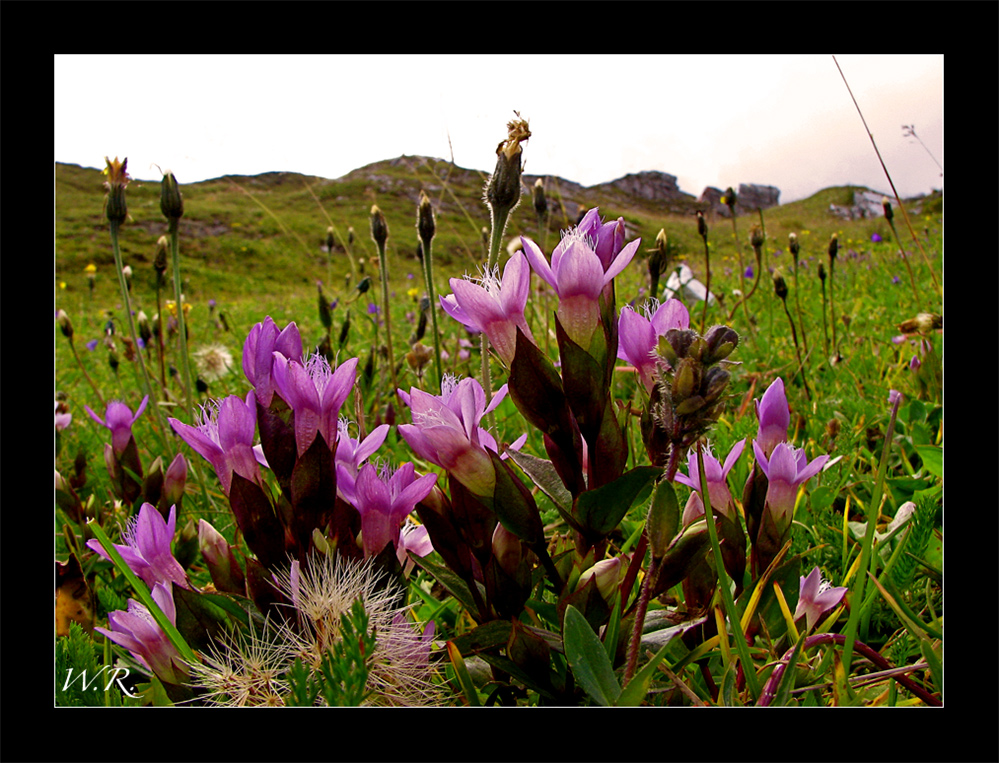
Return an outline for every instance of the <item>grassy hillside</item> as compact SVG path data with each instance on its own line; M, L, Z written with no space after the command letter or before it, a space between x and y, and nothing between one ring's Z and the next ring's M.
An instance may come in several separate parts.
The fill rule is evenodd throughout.
M369 228L370 207L376 203L385 213L389 228L390 279L401 284L408 273L419 273L415 217L420 190L426 190L434 205L438 224L434 247L437 279L446 287L446 278L475 271L484 258L481 229L489 224L488 211L481 200L485 174L433 159L403 157L373 164L334 180L277 171L256 176L227 176L182 186L186 210L181 222L181 261L186 298L192 302L210 298L240 301L313 292L315 281L322 280L335 291L351 268L351 255L357 268L376 254ZM89 291L84 269L91 262L99 268L94 297L114 294L113 259L102 209L104 193L100 171L59 163L55 167L55 274L59 307L78 308ZM547 179L551 213L547 222L549 247L561 230L574 223L562 209L599 206L604 218L625 217L631 236L641 236L644 250L651 247L660 228L666 231L674 257L687 260L697 273L703 254L691 208L681 212L663 210L638 197L627 200L598 186L575 193L570 204L560 205L559 178ZM854 187L827 188L810 198L764 211L764 222L773 248L782 249L793 230L802 236L803 255L823 254L831 232L839 232L841 241L866 242L875 232L887 241L892 233L882 219L845 222L829 214L829 204L850 204ZM122 253L139 287L154 288L152 263L158 237L167 231L159 206L160 183L135 181L127 188L130 219L123 228ZM713 256L736 261L731 220L709 218ZM508 238L522 233L539 240L544 237L527 194L507 227ZM740 238L748 252L747 233L758 218L737 220ZM332 226L336 245L331 258L324 250L327 228Z

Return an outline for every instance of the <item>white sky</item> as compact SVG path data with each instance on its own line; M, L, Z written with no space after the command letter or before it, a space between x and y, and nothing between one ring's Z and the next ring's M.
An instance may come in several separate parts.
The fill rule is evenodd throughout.
M833 185L860 184L885 193L890 189L869 137L831 55L536 55L529 58L491 55L127 55L56 55L54 161L104 168L104 155L127 157L132 177L158 181L161 169L171 169L182 184L231 174L246 175L285 170L334 179L369 163L406 154L452 158L459 166L490 172L495 164L495 150L515 109L528 120L533 134L525 147L525 173L552 174L589 186L647 169L677 175L679 189L698 197L706 186L722 188L746 182L778 186L784 204ZM900 195L911 196L942 187L943 141L943 55L836 55ZM112 72L118 92L113 112L93 92ZM902 125L913 125L926 148L903 134Z

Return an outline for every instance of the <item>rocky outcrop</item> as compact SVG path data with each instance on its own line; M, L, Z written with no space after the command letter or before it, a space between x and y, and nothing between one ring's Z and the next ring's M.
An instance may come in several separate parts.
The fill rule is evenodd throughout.
M776 187L753 184L740 184L736 194L735 212L737 217L779 205L780 190ZM730 217L730 208L722 201L725 191L712 187L706 187L698 201L708 206L709 210L721 216Z
M852 205L847 206L843 205L830 204L830 212L837 217L847 220L852 220L884 216L883 201L884 195L873 191L855 191Z

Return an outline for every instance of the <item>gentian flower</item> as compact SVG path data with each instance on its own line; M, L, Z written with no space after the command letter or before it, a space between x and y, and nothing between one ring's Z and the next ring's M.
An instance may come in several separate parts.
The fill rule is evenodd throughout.
M756 442L759 443L765 455L769 457L778 443L786 441L790 418L790 410L787 402L783 380L779 376L768 388L760 401L755 401L757 416L759 424Z
M394 471L384 468L380 471L372 464L365 464L359 471L354 487L354 505L360 514L362 541L366 557L376 555L390 542L394 542L399 552L403 523L418 503L428 495L436 481L437 475L433 473L416 477L414 464L407 462Z
M67 428L72 423L72 414L65 410L60 410L61 403L57 400L55 402L55 431L61 431Z
M659 337L664 336L669 329L689 329L689 313L683 303L675 299L669 299L661 304L653 298L644 305L642 314L627 304L621 309L618 325L619 339L618 358L627 361L637 370L641 382L647 392L651 392L655 382L654 372L657 356L655 352Z
M590 211L580 225L566 233L552 253L550 264L538 246L530 238L522 237L523 249L534 271L554 289L559 298L558 317L569 337L584 349L588 347L594 331L600 319L599 298L601 293L630 262L638 248L641 239L636 239L613 254L613 235L603 239L603 227L596 229L593 223L595 209ZM597 250L599 245L607 260L602 259Z
M289 358L276 351L273 357L273 380L274 388L293 410L297 452L300 457L311 446L317 434L321 435L330 449L335 447L340 409L355 383L358 358L351 358L333 370L326 358L315 352L304 364Z
M171 507L168 520L150 503L143 503L137 516L131 521L122 535L123 544L115 544L115 548L131 570L151 588L158 583L173 583L183 588L191 589L184 570L174 557L171 550L176 524L176 505ZM87 542L87 546L108 560L107 554L97 539L92 539Z
M498 267L493 273L485 273L478 284L468 279L451 278L449 282L454 293L441 297L441 305L447 313L470 329L485 333L493 347L508 367L512 362L516 346L516 331L518 327L533 342L533 335L523 315L530 289L530 268L523 251L516 251L505 265L502 280L498 279Z
M335 461L337 476L337 492L346 502L354 504L354 484L359 471L364 461L374 454L384 441L390 428L388 424L379 425L362 440L353 439L349 434L349 424L345 418L340 418L338 425L338 443L335 455Z
M766 497L765 510L769 510L779 531L783 532L790 524L793 514L798 488L818 473L829 458L828 454L820 456L809 463L803 449L796 449L784 442L777 443L769 459L758 442L754 441L753 445L757 461L769 481Z
M849 588L843 587L831 587L829 583L822 578L820 568L816 566L808 575L800 578L800 588L799 597L794 616L795 621L803 615L806 619L806 627L810 632L823 614L840 603Z
M249 382L254 386L257 400L266 407L270 406L273 392L272 373L274 351L279 352L290 360L302 362L302 341L296 323L291 322L284 329L279 331L272 318L268 315L263 322L255 325L250 331L244 344L242 362L244 372Z
M484 392L479 382L471 377L458 381L447 373L442 381L442 395L435 396L413 387L408 394L399 389L400 398L411 408L413 423L398 425L399 432L418 456L439 466L446 470L472 492L481 496L492 496L495 485L495 469L486 448L498 453L498 446L493 436L479 425L482 417L497 406L506 395L507 388L505 384L496 392L487 407Z
M253 445L256 428L256 404L252 389L244 400L232 394L220 403L209 401L208 407L202 406L200 419L194 427L173 418L167 419L177 434L197 452L212 464L225 492L228 496L234 471L244 478L260 484L262 480L259 469L260 464L266 465L266 461L260 448Z
M732 519L736 518L734 502L727 483L727 476L741 455L745 445L745 438L736 443L730 451L723 465L707 450L703 450L705 478L708 484L709 496L713 512L718 512ZM687 502L682 521L685 526L698 517L704 514L704 509L699 472L698 457L696 451L691 449L688 455L688 476L678 472L675 476L675 481L686 485L696 491L697 500Z
M177 650L146 607L129 598L126 611L114 611L108 614L109 629L98 627L94 628L111 640L129 650L136 660L163 681L177 685L183 685L188 679L187 666ZM152 587L151 596L172 624L176 625L176 610L169 583L157 583Z
M126 404L120 401L112 401L108 403L105 416L103 419L87 406L83 405L93 420L109 429L112 435L112 447L116 456L122 456L132 437L132 427L145 409L148 402L148 394L142 400L138 409L134 415Z

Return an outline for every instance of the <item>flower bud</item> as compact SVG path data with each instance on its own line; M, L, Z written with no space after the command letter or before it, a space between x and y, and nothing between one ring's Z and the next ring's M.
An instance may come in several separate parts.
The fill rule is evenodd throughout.
M145 345L148 347L152 338L152 328L147 314L142 310L140 310L136 317L138 327L139 335Z
M729 327L722 325L716 325L709 329L704 338L707 344L708 352L704 359L705 363L709 365L716 363L728 357L739 344L739 334Z
M104 185L108 192L105 201L105 214L109 221L119 223L124 222L128 215L125 194L125 189L130 179L127 173L127 158L120 162L117 158L112 161L105 157L107 166L103 172L108 178Z
M682 357L674 375L671 391L674 402L682 401L695 394L699 387L699 376L700 364L690 358Z
M728 187L721 199L721 201L733 211L737 203L737 197L733 187Z
M830 260L834 260L837 256L838 250L838 234L835 233L831 236L829 244L828 253Z
M606 603L611 601L626 572L626 567L618 557L602 560L583 572L580 576L577 587L579 591L591 578L595 579L598 591Z
M822 263L819 263L818 268L818 276L820 280L824 283L826 279L826 272L824 267Z
M727 386L730 379L730 373L720 366L713 366L706 371L702 385L703 396L707 404L714 403L720 396Z
M326 237L326 241L327 251L332 254L335 244L334 234L334 230L332 226L328 226L327 231Z
M72 323L67 313L60 308L57 312L56 317L59 327L64 336L72 341L74 332Z
M893 218L893 210L890 201L886 196L882 198L882 204L884 213L884 217L890 222Z
M794 262L797 263L800 250L800 245L798 241L797 234L793 232L789 234L789 249L792 255Z
M697 223L698 233L706 243L708 234L708 228L703 213L700 211L697 212Z
M540 177L535 182L533 190L533 202L535 211L539 218L543 218L547 213L548 206L543 183Z
M750 231L750 242L752 247L757 250L763 245L765 238L762 228L758 225L753 225Z
M776 295L783 300L785 300L788 294L788 289L785 281L779 271L775 271L773 275L773 280L775 292Z
M160 202L161 210L164 216L171 220L177 220L183 216L183 202L177 181L172 171L167 170L163 178L161 185L161 197Z
M377 205L373 205L371 209L370 215L371 237L379 247L384 247L388 236L388 230L386 220L384 214Z
M425 192L421 191L418 209L417 229L419 236L425 247L428 246L430 241L434 238L436 230L435 217L432 205L428 197Z
M167 250L169 242L166 236L163 235L158 238L156 251L153 264L156 271L159 277L163 277L168 267Z

